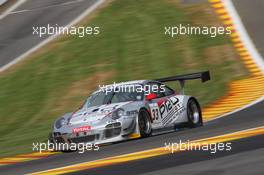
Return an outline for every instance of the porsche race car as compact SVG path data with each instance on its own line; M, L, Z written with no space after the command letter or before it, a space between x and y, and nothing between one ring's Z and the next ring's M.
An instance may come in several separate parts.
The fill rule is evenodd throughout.
M137 137L148 137L155 134L173 129L180 124L185 124L185 126L191 127L203 126L203 121L201 108L197 99L192 96L184 94L184 84L186 80L199 79L203 82L210 80L210 75L208 71L169 77L153 80L146 80L130 81L102 87L98 89L89 96L85 102L77 111L63 115L57 119L54 123L53 129L50 135L49 140L54 143L93 143L100 144L117 142ZM181 91L177 92L163 83L177 80L181 87Z

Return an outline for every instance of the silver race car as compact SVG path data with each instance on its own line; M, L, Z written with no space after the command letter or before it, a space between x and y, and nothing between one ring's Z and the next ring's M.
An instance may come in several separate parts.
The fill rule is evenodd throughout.
M154 134L170 130L180 125L184 124L184 126L193 127L202 126L203 122L201 110L199 103L196 98L188 95L184 95L184 83L186 80L199 79L203 82L210 80L210 76L209 71L201 72L152 80L146 80L132 81L110 85L102 86L88 97L82 107L75 112L66 114L56 120L53 127L53 130L50 135L49 140L54 143L90 143L99 144L115 142L138 137L147 137ZM162 83L172 81L178 81L181 87L181 91L176 93L173 89Z

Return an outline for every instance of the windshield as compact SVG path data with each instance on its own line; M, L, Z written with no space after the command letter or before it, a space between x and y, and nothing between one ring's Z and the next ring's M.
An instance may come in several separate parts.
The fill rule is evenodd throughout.
M121 102L134 101L139 101L143 100L143 93L135 92L117 92L116 94L115 92L111 100L111 103L117 103Z
M111 94L107 94L103 92L97 92L99 93L95 93L88 97L88 99L87 99L85 104L84 107L88 108L94 106L102 105L106 103L106 99L108 98L108 99L112 96Z
M132 91L128 89L124 89L121 91L119 91L115 89L110 92L99 91L95 93L88 97L84 106L86 108L92 107L95 106L99 106L104 104L108 104L124 102L131 101L139 101L143 100L144 94L145 93L141 92Z

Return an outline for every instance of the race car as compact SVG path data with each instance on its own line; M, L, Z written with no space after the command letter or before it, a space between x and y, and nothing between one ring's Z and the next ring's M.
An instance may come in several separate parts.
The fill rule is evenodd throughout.
M85 102L77 111L63 115L54 122L53 130L50 135L49 140L54 143L91 143L100 144L116 142L138 137L148 137L155 134L173 129L182 124L191 128L203 125L202 112L198 101L194 96L184 95L184 84L186 80L199 79L203 82L210 80L210 75L209 71L208 71L169 77L153 80L141 80L124 82L105 86L101 86L87 98ZM178 93L163 83L171 81L179 81L181 88Z

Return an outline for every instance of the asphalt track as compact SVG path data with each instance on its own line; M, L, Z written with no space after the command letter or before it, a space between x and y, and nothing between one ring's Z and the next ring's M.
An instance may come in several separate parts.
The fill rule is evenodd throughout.
M256 47L260 54L264 57L264 37L263 33L264 23L263 16L264 12L263 11L264 5L264 1L262 0L232 0L233 4L234 4L237 11L249 35Z
M88 170L75 173L76 174L142 174L146 175L151 174L184 174L188 175L211 174L221 175L230 174L243 174L258 175L264 173L263 160L264 162L264 136L258 136L239 140L232 142L232 151L213 154L206 152L183 152L174 154L160 156L131 162ZM238 112L213 121L209 122L203 127L192 129L187 129L180 131L156 136L148 138L119 143L103 147L98 151L93 151L80 154L75 152L55 155L47 158L0 167L1 174L20 174L31 173L78 163L85 162L102 158L154 148L164 146L164 142L175 142L191 140L209 137L261 126L264 126L264 102L262 101L253 106ZM263 12L260 10L264 9L264 4L261 0L257 1L247 0L234 0L235 7L242 18L243 22L259 51L263 56L264 45L261 44L264 40L260 30L258 33L259 28L264 27L263 21L261 19Z
M232 144L232 151L228 152L217 152L213 154L209 152L197 151L185 152L181 152L174 154L169 154L148 159L143 159L138 161L134 161L116 165L93 169L80 172L70 173L69 174L79 175L83 174L84 175L98 175L102 174L113 175L117 174L134 175L134 174L141 175L163 175L182 174L195 175L199 174L208 175L246 174L252 174L259 175L263 173L263 170L259 169L259 167L263 166L262 163L264 159L264 156L258 153L264 151L264 141L263 143L264 135L243 139L236 141L231 142ZM245 166L247 170L240 168ZM236 161L241 160L243 161Z
M33 27L47 26L48 23L52 26L58 25L59 26L65 26L67 25L88 8L94 4L98 0L28 0L20 6L10 14L1 20L0 21L0 68L9 63L27 51L46 39L48 36L41 37L41 38L36 35L33 35Z
M256 127L260 126L264 126L264 102L260 102L252 107L241 111L232 115L228 116L212 121L208 123L203 127L198 128L194 129L188 129L177 132L170 133L143 139L133 140L126 142L119 143L103 147L98 151L93 151L80 154L76 152L56 155L46 158L28 162L19 163L17 164L0 167L1 174L21 174L30 173L64 166L79 163L98 159L127 153L130 153L163 146L165 142L174 142L179 143L180 140L184 141L191 140L219 135L242 130ZM154 164L156 159L148 159L149 164ZM263 154L263 149L259 149L259 155ZM228 163L230 157L226 155L227 161ZM167 161L166 155L162 161ZM143 166L146 168L144 172L148 171L147 166ZM119 170L113 173L119 174ZM208 161L208 167L210 165L210 161ZM228 164L235 163L235 162L232 161ZM177 170L177 166L175 166L175 171ZM163 170L161 166L159 171ZM263 166L260 166L259 169L263 168ZM100 172L100 168L96 171ZM166 169L163 169L164 170L166 173ZM239 158L236 162L240 160ZM173 158L177 158L176 156Z

